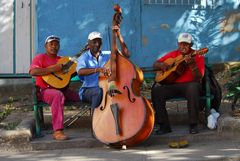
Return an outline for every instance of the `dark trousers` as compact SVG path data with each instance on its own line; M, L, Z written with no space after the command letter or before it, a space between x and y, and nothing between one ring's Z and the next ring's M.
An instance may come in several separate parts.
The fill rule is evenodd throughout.
M166 126L170 126L169 122L168 115L166 108L166 101L171 98L178 97L182 97L186 98L189 118L189 124L197 124L198 122L199 101L199 97L201 88L200 83L194 82L189 82L187 83L182 83L167 85L156 86L152 88L152 97L153 107L155 111L156 121L158 124Z
M98 107L100 104L102 99L103 93L103 92L102 88L98 87L90 87L92 88L88 88L84 89L83 96L83 101L91 103L91 107L94 108Z

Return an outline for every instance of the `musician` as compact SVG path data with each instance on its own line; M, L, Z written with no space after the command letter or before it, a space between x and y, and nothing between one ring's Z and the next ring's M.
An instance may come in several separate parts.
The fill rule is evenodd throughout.
M101 33L94 31L89 34L88 39L88 44L89 50L84 53L78 58L76 70L83 84L79 91L79 93L81 100L91 103L91 107L94 108L98 107L101 102L103 93L102 89L99 86L98 82L99 82L98 78L100 73L102 73L106 75L111 75L111 73L110 69L105 68L104 66L108 61L111 57L111 51L103 51L101 50L102 44L102 38ZM130 55L128 51L127 47L120 32L120 27L117 25L113 25L112 30L115 31L113 36L116 36L120 44L122 53L125 57L129 57ZM111 81L109 87L114 88L114 81Z
M156 60L153 66L155 69L159 69L163 71L167 71L170 66L164 61L169 58L175 58L181 54L186 57L181 69L183 72L178 78L171 83L153 87L151 92L152 96L153 106L155 110L156 121L159 126L160 127L156 130L156 134L163 134L171 132L171 127L169 122L168 115L166 108L166 100L170 98L179 97L185 97L187 100L187 105L189 117L189 133L194 134L198 133L198 124L199 96L201 88L200 83L202 78L204 74L204 57L199 55L193 57L189 56L195 51L191 48L193 44L192 39L192 35L188 33L181 33L178 38L178 49L168 53L160 59Z
M53 137L54 139L59 140L65 140L69 137L65 135L63 131L64 109L64 102L65 100L74 101L80 101L80 99L78 93L71 90L66 87L63 89L56 89L47 84L42 78L43 75L47 75L52 73L53 72L58 72L62 70L63 66L62 64L56 64L57 62L61 57L57 55L60 48L60 38L56 36L52 35L46 38L45 43L45 53L42 53L35 56L33 60L31 66L30 64L29 74L33 76L36 76L36 86L38 86L40 90L41 99L45 102L51 106L52 119Z

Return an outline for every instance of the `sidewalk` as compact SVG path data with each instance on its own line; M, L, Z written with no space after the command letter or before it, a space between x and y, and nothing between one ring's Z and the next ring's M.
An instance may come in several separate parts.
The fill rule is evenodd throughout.
M33 161L97 161L123 160L126 161L154 161L152 160L170 161L176 160L185 161L236 161L240 160L240 139L235 139L233 140L219 140L195 142L190 142L190 144L187 148L179 149L173 149L169 148L166 144L156 142L154 144L144 143L136 147L128 148L127 150L115 149L105 146L89 148L83 148L63 149L38 151L18 152L0 152L0 161L11 161L13 160L24 161L28 160ZM148 139L151 140L151 138Z

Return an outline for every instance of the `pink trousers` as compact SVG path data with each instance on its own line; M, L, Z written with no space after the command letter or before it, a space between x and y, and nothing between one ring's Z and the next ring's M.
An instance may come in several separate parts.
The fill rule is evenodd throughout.
M80 101L79 94L69 89L60 90L54 89L45 89L41 91L42 100L51 106L52 120L52 127L54 131L61 130L63 129L64 113L64 104L65 100L70 101Z

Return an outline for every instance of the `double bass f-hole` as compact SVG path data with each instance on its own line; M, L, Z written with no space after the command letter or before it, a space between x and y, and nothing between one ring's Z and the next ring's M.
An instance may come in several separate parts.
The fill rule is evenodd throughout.
M131 98L130 91L128 87L129 86L124 86L123 89L127 89L128 94L128 98L131 103L133 103L137 100L135 98Z

